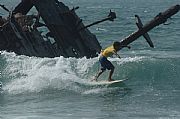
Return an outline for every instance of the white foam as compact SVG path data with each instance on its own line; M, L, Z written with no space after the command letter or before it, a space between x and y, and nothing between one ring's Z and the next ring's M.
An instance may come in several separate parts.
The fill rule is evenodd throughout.
M98 58L86 59L88 58L79 58L81 59L71 58L58 57L54 58L43 58L31 57L20 55L22 56L16 56L16 54L12 53L3 52L3 56L6 60L7 64L7 66L5 70L6 73L10 79L10 81L6 82L6 84L3 89L8 92L11 93L16 94L28 92L39 92L45 89L54 89L61 90L65 89L66 90L81 91L85 90L75 84L78 82L83 84L89 81L86 80L89 80L86 76L93 67L95 63L98 63ZM117 62L117 64L120 64L128 62L132 62L141 60L141 58L136 57L134 58L121 58L123 59L112 58L109 60Z
M118 65L123 64L130 62L139 62L146 58L147 57L140 57L134 56L136 57L127 57L119 59L120 58L110 58L110 61L117 62Z
M7 66L5 70L9 77L12 77L11 81L6 84L4 88L4 90L8 91L10 93L15 93L15 94L19 93L28 92L39 92L45 88L50 88L57 89L59 90L68 88L74 90L72 89L74 86L75 90L80 90L72 83L77 82L78 82L83 79L78 76L78 74L83 75L88 72L88 69L93 66L93 65L96 61L96 59L89 59L83 58L79 59L73 58L65 58L61 57L51 58L41 58L33 57L21 56L17 56L13 53L5 53L4 51L4 58L6 58Z

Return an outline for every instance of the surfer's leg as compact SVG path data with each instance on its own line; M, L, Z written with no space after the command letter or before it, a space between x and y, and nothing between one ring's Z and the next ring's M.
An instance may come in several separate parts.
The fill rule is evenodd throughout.
M95 80L96 82L99 77L105 70L100 70L97 75L96 75L94 80Z
M115 68L113 64L109 61L108 61L107 65L107 69L110 70L109 74L108 81L113 81L112 78L112 76L114 72L114 68Z
M112 76L114 72L114 68L110 70L109 75L108 81L113 81L112 78Z
M97 81L97 80L102 73L106 70L106 60L108 60L104 57L100 57L99 61L101 65L101 69L99 70L97 74L93 80Z

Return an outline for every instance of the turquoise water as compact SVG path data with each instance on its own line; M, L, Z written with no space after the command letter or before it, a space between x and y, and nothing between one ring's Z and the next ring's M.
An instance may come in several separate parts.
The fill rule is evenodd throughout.
M18 56L13 53L10 53L2 51L0 57L0 80L3 84L3 90L0 94L0 118L5 119L91 119L174 119L180 119L180 64L180 43L179 39L180 35L180 14L178 13L169 21L171 25L161 25L150 31L149 34L154 43L155 47L154 49L150 48L143 38L140 38L131 44L131 50L125 49L121 50L119 53L123 59L113 58L109 58L116 67L113 77L115 79L122 79L128 77L129 80L126 81L124 86L120 87L95 86L91 86L89 80L93 78L99 67L98 58L87 59L83 58L79 59L58 57L54 58L42 58L22 56ZM99 1L93 0L89 1L85 0L63 0L63 2L71 8L74 6L78 6L81 8L77 10L78 15L82 18L84 23L88 24L100 19L108 15L110 8L117 13L117 19L113 22L106 22L90 28L91 32L95 34L104 48L114 41L119 41L133 32L137 30L135 23L134 15L137 14L141 17L143 22L146 23L159 13L176 4L180 4L180 0L120 0L97 0ZM9 9L21 0L2 0L1 4L5 4ZM107 71L99 80L106 80L108 73ZM5 15L4 11L0 9L1 15Z

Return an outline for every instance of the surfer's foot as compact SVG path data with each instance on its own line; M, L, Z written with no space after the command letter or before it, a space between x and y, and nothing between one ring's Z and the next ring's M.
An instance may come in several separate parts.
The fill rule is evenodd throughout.
M111 81L115 81L112 79L108 79L109 83Z
M93 79L90 81L96 81L97 83L97 79Z
M93 81L97 81L97 76L95 76L94 79L90 80Z

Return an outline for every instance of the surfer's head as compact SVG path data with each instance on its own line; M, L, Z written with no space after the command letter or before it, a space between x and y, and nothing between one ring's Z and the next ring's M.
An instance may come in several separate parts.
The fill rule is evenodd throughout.
M121 46L120 42L115 41L113 44L114 49L117 51L119 51L119 50Z

